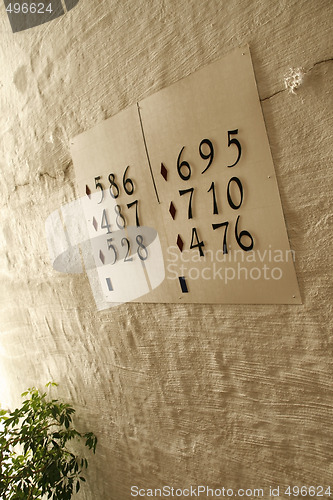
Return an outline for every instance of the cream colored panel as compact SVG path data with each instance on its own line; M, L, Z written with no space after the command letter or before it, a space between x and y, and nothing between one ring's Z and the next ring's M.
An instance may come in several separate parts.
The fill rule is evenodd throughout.
M276 178L255 81L249 47L235 50L227 56L133 106L75 139L72 150L84 210L94 254L94 259L107 302L145 301L154 302L237 303L301 303L293 259L288 240Z

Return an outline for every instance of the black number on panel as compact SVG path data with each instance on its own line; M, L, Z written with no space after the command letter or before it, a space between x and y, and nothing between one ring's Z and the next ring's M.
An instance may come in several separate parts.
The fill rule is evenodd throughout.
M129 166L128 165L124 172L123 179L123 186L125 191L127 195L132 195L134 191L134 186L133 181L129 178L126 179L126 175L127 171L129 168Z
M203 139L205 140L202 140L199 146L199 151L201 158L210 160L209 161L208 164L204 170L203 169L202 174L205 173L212 163L214 158L214 150L212 142L208 139ZM202 147L205 143L209 148L209 153L207 154L204 153L202 149Z
M188 213L188 219L192 219L192 200L194 189L193 187L185 190L179 190L180 197L181 196L185 194L190 193L191 193L189 198Z
M190 249L198 248L200 256L204 256L204 252L203 252L202 248L204 245L203 241L199 241L199 239L196 228L192 228L192 237L191 242ZM196 243L194 245L194 243L196 239Z
M107 234L110 234L112 232L110 228L111 228L111 224L109 224L107 214L105 208L103 211L101 224L101 228L103 229L107 229Z
M141 260L143 261L147 259L148 257L148 251L146 247L145 247L143 243L143 239L142 235L137 235L136 237L136 241L138 245L137 253L140 259Z
M117 253L115 248L113 244L112 243L113 239L111 238L109 238L108 240L107 238L108 250L112 250L114 254L114 262L113 260L112 265L115 264L115 263L117 259Z
M135 201L128 204L127 203L127 208L130 208L135 205L136 207L136 226L139 227L140 225L138 214L138 200L135 200Z
M216 224L212 224L213 231L221 227L225 227L224 235L223 240L223 254L227 254L228 253L227 244L227 233L229 222L227 221L225 222Z
M208 191L207 190L208 194L211 190L213 194L213 214L216 214L220 213L218 211L217 201L216 200L215 185L214 181L213 181Z
M121 207L118 205L116 205L115 208L115 212L117 215L116 219L116 223L119 229L124 229L126 224L124 216L121 213ZM121 225L120 223L121 220Z
M99 181L101 177L102 176L99 176L95 177L95 184L96 190L98 187L101 191L101 198L99 202L97 203L99 204L103 201L104 193L104 189L101 183L97 181Z
M254 245L254 241L252 236L248 231L244 230L239 233L238 232L238 224L240 216L238 216L235 227L235 236L238 244L244 251L248 251L252 250ZM251 241L250 245L247 246L242 243L241 240L244 237L248 237Z
M124 237L121 241L121 245L124 247L125 246L127 246L127 252L124 261L125 262L133 261L133 258L131 257L129 257L130 251L130 243L128 239Z
M180 162L180 158L185 146L181 149L177 161L177 169L178 173L181 178L181 179L186 181L190 179L191 173L191 168L188 162L184 161ZM185 175L182 171L183 168L184 170L184 166L187 170L187 174Z
M239 161L241 157L241 152L242 150L240 142L235 138L232 138L231 140L231 135L235 135L238 134L238 129L235 130L229 131L228 132L228 147L229 147L233 144L235 144L238 150L238 155L236 160L232 165L228 165L228 167L234 167Z
M236 177L232 177L229 181L227 189L227 194L228 202L231 208L235 210L239 209L242 204L243 200L243 189L241 181ZM230 192L230 187L232 182L235 182L237 185L239 189L240 193L240 201L238 205L235 204L232 199Z
M115 199L119 196L119 188L117 184L115 182L115 175L112 173L110 173L108 179L109 179L110 185L109 189L111 197ZM114 188L115 192L114 194L113 190Z

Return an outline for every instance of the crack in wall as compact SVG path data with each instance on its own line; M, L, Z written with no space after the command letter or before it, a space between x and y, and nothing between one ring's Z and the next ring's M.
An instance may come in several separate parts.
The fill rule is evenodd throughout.
M267 97L260 99L260 102L263 102L270 99L275 96L281 93L286 91L288 89L282 89L280 90L279 90Z
M308 69L308 70L304 72L304 74L308 74L317 66L328 62L333 61L333 58L329 58L317 62L313 64L313 66ZM268 100L279 94L288 90L289 89L286 88L279 90L268 96L260 99L260 102L263 102Z
M68 162L68 163L64 169L60 171L58 175L53 176L48 172L42 172L38 173L38 180L40 180L44 177L46 176L54 180L57 180L61 178L61 174L63 174L62 182L67 176L68 172L72 166L72 162ZM29 179L29 181L21 184L15 183L13 188L11 192L9 194L5 202L2 204L0 206L2 208L8 205L13 194L19 190L21 188L23 188L31 185L31 181Z
M319 61L315 63L314 64L306 73L310 72L314 67L320 64L322 64L328 62L333 61L333 58L329 58L327 59L326 59Z

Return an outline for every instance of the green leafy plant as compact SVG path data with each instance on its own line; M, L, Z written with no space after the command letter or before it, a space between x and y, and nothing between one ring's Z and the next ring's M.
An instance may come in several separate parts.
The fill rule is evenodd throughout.
M95 453L97 441L96 436L90 432L82 434L72 427L72 415L76 412L70 405L54 399L49 400L46 392L41 393L34 387L21 395L26 398L21 407L11 412L4 410L0 410L0 422L2 429L0 433L0 497L4 500L29 500L45 498L56 500L66 500L71 499L74 491L79 492L81 482L86 481L81 472L88 467L87 459L79 457L67 447L69 441L83 438L85 445ZM45 387L58 385L50 382Z

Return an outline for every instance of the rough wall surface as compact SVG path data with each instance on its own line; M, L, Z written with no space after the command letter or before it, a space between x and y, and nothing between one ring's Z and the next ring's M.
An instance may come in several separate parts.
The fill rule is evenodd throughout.
M236 1L158 0L81 0L73 10L53 22L13 35L2 3L1 8L0 142L1 244L1 400L15 406L20 400L19 394L30 385L41 386L52 378L61 384L56 395L72 402L77 409L77 425L84 430L94 430L100 440L96 456L90 460L87 486L78 497L91 500L124 500L130 497L130 485L157 488L165 484L180 487L199 484L244 488L296 485L333 485L332 438L332 187L331 145L333 64L332 59L333 3L329 0L250 0ZM127 305L97 313L88 281L83 275L57 274L50 265L44 230L45 219L50 213L76 197L75 178L69 150L69 139L153 92L168 85L245 43L249 43L273 157L291 246L296 252L296 266L303 302L302 306ZM284 89L283 77L290 67L303 67L307 76L295 96Z

